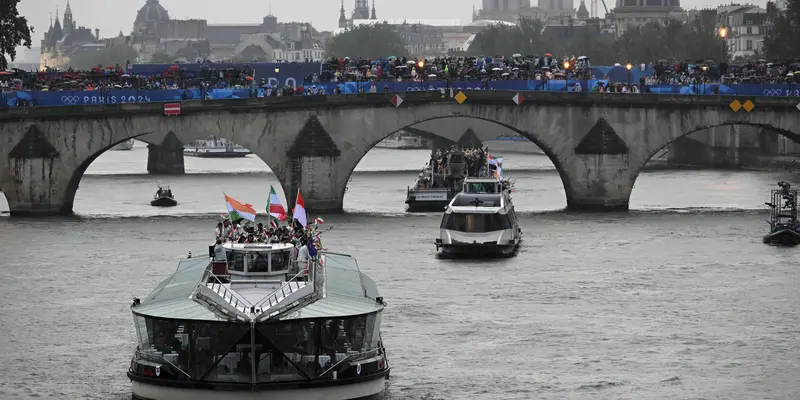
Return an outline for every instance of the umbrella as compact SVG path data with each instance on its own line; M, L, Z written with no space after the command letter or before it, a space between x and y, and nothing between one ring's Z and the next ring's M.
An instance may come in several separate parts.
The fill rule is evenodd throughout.
M493 70L491 71L502 71L502 68L496 67L491 69Z
M428 77L431 78L435 78L438 76L435 74L429 74Z
M516 53L512 55L513 56L511 57L518 58L523 56L519 53Z
M546 53L545 52L544 57L551 57L553 56L549 53Z
M589 58L586 56L580 56L576 59L581 60L585 60Z

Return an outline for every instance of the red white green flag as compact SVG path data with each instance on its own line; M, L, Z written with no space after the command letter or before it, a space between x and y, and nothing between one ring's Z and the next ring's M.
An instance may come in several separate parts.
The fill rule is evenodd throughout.
M269 196L267 200L267 205L266 210L269 215L281 221L287 220L286 208L284 207L272 185L271 184Z

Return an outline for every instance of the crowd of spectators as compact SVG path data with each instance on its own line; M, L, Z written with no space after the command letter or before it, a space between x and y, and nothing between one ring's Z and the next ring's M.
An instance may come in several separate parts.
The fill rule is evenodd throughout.
M253 69L239 68L202 68L198 74L188 73L178 65L171 65L160 74L147 76L128 73L129 67L118 64L102 68L98 66L89 70L77 70L70 68L63 71L50 71L32 72L15 69L0 72L0 91L19 90L46 91L81 90L160 90L202 88L208 89L227 88L247 88L252 86L253 76Z
M665 60L660 60L652 65L653 74L645 78L642 83L648 85L662 84L679 85L684 85L710 83L739 84L793 84L800 83L800 61L771 62L761 59L752 61L742 65L730 65L726 63L717 63L700 60L691 61Z
M188 73L182 64L169 65L161 74L145 76L130 73L130 64L94 68L90 70L76 70L33 72L14 70L0 72L0 91L17 90L49 91L68 90L155 90L200 88L265 89L258 94L254 89L253 95L287 95L326 94L324 88L317 88L316 84L335 82L389 82L525 80L607 79L609 84L596 86L587 90L631 92L638 91L637 86L661 84L682 85L719 82L726 83L800 83L800 61L770 62L758 60L742 65L731 65L703 60L683 60L665 59L647 65L639 64L633 68L652 71L632 83L629 75L608 73L599 77L586 57L554 57L549 53L541 54L484 57L443 57L424 59L389 57L379 60L360 58L330 58L323 61L320 72L311 74L295 87L272 87L268 81L260 77L254 81L254 69L247 65L240 68L225 68L225 64L209 64L196 73ZM613 69L626 69L617 64Z

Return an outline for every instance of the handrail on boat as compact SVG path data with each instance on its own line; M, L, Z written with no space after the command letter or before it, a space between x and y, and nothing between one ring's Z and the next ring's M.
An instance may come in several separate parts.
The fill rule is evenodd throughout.
M216 293L220 293L214 289L215 285L219 285L220 288L224 291L221 295L225 300L226 294L230 294L232 300L236 301L232 305L238 310L240 303L245 308L249 308L253 306L246 300L242 298L235 292L226 288L219 278L216 275L209 271L207 277L212 278L217 282L211 282L212 285L210 289ZM205 282L202 283L205 284Z
M306 273L306 270L302 270L282 284L280 288L277 289L265 297L253 306L259 308L263 308L262 306L265 304L269 304L269 308L273 307L273 306L278 304L278 300L277 293L280 291L283 295L283 299L287 297L286 289L289 289L289 294L294 293L291 288L293 282L296 289L297 290L301 289L298 280L298 279ZM292 263L297 263L297 261L293 259ZM273 297L275 301L273 305Z

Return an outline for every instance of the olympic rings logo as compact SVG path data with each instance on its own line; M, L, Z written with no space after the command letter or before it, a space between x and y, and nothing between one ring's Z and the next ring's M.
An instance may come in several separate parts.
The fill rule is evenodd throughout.
M79 100L80 102L80 97L78 96L62 96L60 101L64 104L68 104L73 105L78 104Z
M766 89L763 91L763 95L766 96L782 96L783 94L783 90L781 89Z

